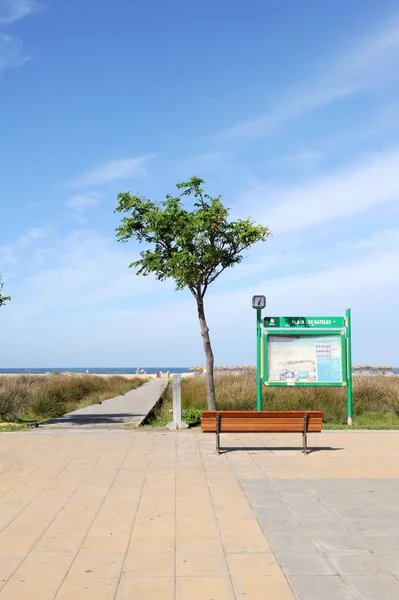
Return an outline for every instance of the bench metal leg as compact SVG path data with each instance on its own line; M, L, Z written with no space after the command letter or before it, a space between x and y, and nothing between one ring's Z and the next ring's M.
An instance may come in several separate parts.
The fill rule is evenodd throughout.
M220 436L221 416L222 415L218 414L216 416L216 453L219 454L220 454L221 449L220 448Z
M309 417L307 413L304 416L304 425L302 437L303 439L303 454L305 454L306 455L308 451L307 448L307 437L308 425L308 421Z

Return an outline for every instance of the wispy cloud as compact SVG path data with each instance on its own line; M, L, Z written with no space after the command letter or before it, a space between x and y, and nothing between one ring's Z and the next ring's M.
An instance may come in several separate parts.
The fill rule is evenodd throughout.
M85 187L99 185L115 180L126 179L133 177L139 177L145 175L146 171L146 165L153 155L146 155L144 156L119 160L114 160L100 165L85 173L70 184L72 188Z
M276 189L265 183L247 190L241 195L240 205L246 206L250 204L258 213L257 218L266 221L276 234L295 231L363 212L374 206L397 201L399 197L399 149L372 157L364 158L356 163L340 171L319 177L293 186Z
M86 192L84 193L76 194L71 197L66 203L67 208L71 211L71 213L78 217L82 217L84 213L98 205L103 195L97 192Z
M125 249L114 245L112 238L101 236L90 230L80 230L53 241L51 248L46 248L35 257L39 259L44 257L44 261L38 260L36 266L40 269L24 278L24 296L18 304L18 314L21 319L27 315L41 313L61 305L71 310L75 307L93 305L97 309L100 303L135 298L152 292L173 291L173 284L157 282L154 277L138 278L133 270L128 268L129 264L139 256L134 248Z
M33 228L18 236L19 237L13 242L6 245L0 246L0 265L7 263L13 263L16 261L18 252L36 242L45 238L49 235L49 229L45 228Z
M12 23L32 14L40 11L44 9L44 5L42 3L35 0L0 0L0 24Z
M5 70L20 66L29 61L31 57L24 54L23 45L22 41L18 38L3 34L0 33L0 73Z
M265 135L281 122L298 116L310 111L343 99L357 93L377 87L399 79L397 67L399 59L399 17L383 24L372 33L359 40L324 65L321 73L315 76L314 81L307 82L306 86L286 91L284 96L278 100L278 106L270 111L265 115L240 123L218 135L225 138L257 137Z

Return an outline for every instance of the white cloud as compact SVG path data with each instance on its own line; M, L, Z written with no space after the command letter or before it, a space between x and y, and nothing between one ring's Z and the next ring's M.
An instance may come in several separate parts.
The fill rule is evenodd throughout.
M6 245L0 246L0 265L7 263L12 263L16 262L18 254L21 250L29 246L39 240L46 238L49 234L49 229L45 228L32 228L18 237L14 242Z
M23 46L22 41L18 38L3 34L0 33L0 73L4 70L20 66L29 61L31 57L24 55Z
M80 217L88 210L98 205L103 196L104 195L96 192L87 192L73 195L66 203L66 205L74 215Z
M0 0L0 24L5 24L14 22L36 12L43 10L44 6L42 3L35 0Z
M393 150L382 154L367 158L340 171L319 177L303 183L278 189L266 184L260 184L242 193L238 203L246 207L250 204L258 212L257 219L268 224L275 234L284 233L307 228L359 213L371 207L386 203L399 201L399 150Z
M280 98L277 107L268 112L268 114L239 124L219 134L221 137L234 138L263 136L280 123L284 121L350 96L356 93L375 88L399 79L397 67L399 59L399 19L396 18L379 26L374 32L353 44L333 60L324 64L319 75L315 75L315 80L309 82L303 87L286 90L285 97Z
M145 167L152 155L147 155L133 158L118 160L114 160L96 167L87 172L71 183L71 187L85 187L99 185L115 180L124 179L128 179L132 177L139 177L145 175L146 171Z
M167 283L158 283L148 278L135 277L126 267L126 263L135 257L114 246L108 240L87 232L64 238L57 249L57 265L23 281L21 298L17 288L13 289L13 304L7 307L7 320L2 323L2 339L6 340L7 353L3 358L3 364L8 367L23 363L27 366L137 366L176 366L205 363L194 300L189 293L163 294L169 288ZM206 298L206 308L217 364L255 364L255 326L251 298L254 293L265 293L268 305L265 314L274 315L323 314L342 315L347 307L353 308L354 362L395 363L399 333L399 322L396 318L399 283L396 276L399 251L399 228L377 232L363 252L345 254L340 264L314 266L311 271L280 277L257 276L251 283L239 287L236 283L223 291L212 288ZM156 308L138 300L141 295L161 298ZM54 329L57 329L57 342L54 346ZM119 304L120 298L128 301ZM38 336L42 343L37 346Z
M36 253L37 264L40 268L37 272L23 277L24 296L14 303L18 311L18 318L22 319L27 316L43 313L49 310L62 307L66 310L91 305L97 307L104 302L119 301L145 295L153 291L167 291L173 289L172 284L159 283L152 277L138 278L133 269L128 268L130 263L138 257L136 250L132 247L116 245L110 238L101 236L89 230L81 230L60 238L50 247ZM45 268L40 267L44 262ZM44 256L45 261L39 259Z

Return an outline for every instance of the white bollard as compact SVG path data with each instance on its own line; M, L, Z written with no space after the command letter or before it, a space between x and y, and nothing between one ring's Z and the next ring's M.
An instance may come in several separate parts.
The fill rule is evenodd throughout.
M187 428L188 424L182 421L181 396L181 374L174 374L172 378L173 394L173 421L166 425L167 428L172 429L176 429Z

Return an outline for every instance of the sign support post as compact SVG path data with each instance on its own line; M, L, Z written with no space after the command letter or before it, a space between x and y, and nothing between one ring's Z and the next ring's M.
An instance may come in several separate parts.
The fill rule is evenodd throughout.
M265 296L261 295L257 295L252 297L252 306L256 311L257 340L257 359L256 382L256 406L258 411L262 411L262 384L261 363L261 359L262 331L262 310L266 305L266 300Z
M262 340L261 319L262 318L261 313L261 309L256 309L257 329L257 410L260 411L262 410L262 390L261 367L261 344Z
M351 345L351 309L346 309L346 326L347 348L347 409L347 424L351 426L353 423L353 406L352 383L352 368Z

